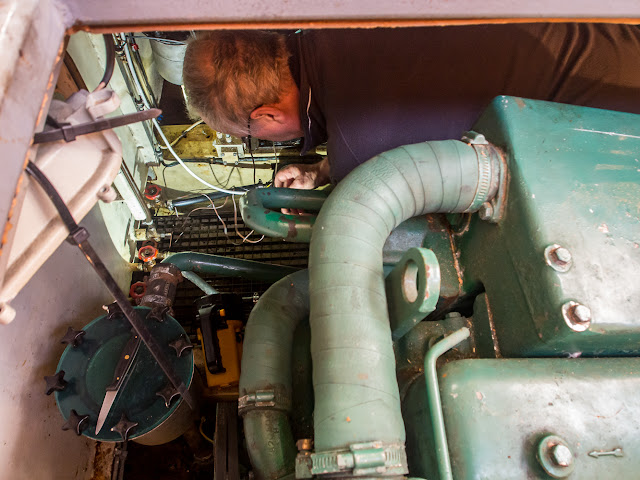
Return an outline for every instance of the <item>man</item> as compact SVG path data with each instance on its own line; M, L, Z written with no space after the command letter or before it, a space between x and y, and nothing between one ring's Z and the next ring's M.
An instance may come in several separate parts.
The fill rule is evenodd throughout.
M183 75L190 106L214 129L239 136L248 135L269 140L285 140L303 137L303 153L326 141L329 158L315 165L291 165L279 171L274 182L276 187L311 188L330 182L336 183L355 167L377 154L398 146L430 140L457 138L471 127L494 96L507 95L640 113L640 29L635 26L598 24L516 24L496 25L362 30L325 30L298 32L287 36L271 32L203 32L187 47Z

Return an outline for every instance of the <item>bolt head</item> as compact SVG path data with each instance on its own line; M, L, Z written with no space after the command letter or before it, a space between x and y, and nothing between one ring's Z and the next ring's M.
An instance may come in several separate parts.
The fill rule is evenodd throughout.
M570 254L569 250L563 247L559 247L554 250L554 254L557 259L561 262L563 263L567 263L571 261L572 259L571 252Z
M573 462L573 456L570 449L565 445L559 444L552 447L550 452L550 456L552 460L557 466L564 467L569 467Z
M592 317L591 310L587 307L574 301L568 301L562 307L562 315L567 325L573 330L579 332L585 331L589 328Z
M555 270L559 272L567 272L573 265L571 252L568 249L557 244L553 244L546 247L544 253L544 257L547 264Z
M478 212L480 217L482 220L486 220L490 219L493 214L493 206L488 202L484 202L486 203L483 203Z
M573 307L572 311L573 315L578 322L583 323L589 322L591 319L591 312L589 308L580 304L578 304Z

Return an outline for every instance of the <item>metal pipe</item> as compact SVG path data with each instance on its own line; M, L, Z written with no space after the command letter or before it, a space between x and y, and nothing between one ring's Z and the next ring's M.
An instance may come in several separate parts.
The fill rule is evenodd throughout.
M244 223L250 228L261 234L274 238L279 238L298 243L309 243L311 236L311 231L316 219L316 215L285 215L280 212L280 208L296 208L318 212L328 196L328 192L320 190L305 190L278 188L253 189L244 197L240 199L240 210Z
M467 327L463 327L455 332L439 341L429 349L424 362L424 367L426 383L427 395L433 430L440 480L453 480L443 414L442 411L436 364L438 358L449 350L453 348L470 336L470 332Z
M175 265L182 271L190 271L198 273L221 275L233 277L241 277L257 281L274 282L298 270L297 268L280 265L269 264L248 260L195 252L180 252L167 257L160 263L170 263Z
M215 288L209 285L209 284L196 274L190 271L182 271L181 274L185 278L202 290L206 295L210 295L219 293Z
M392 447L399 462L375 476L398 476L407 472L404 423L402 418L383 277L382 248L390 232L404 220L427 213L476 211L495 195L500 164L491 145L469 145L459 141L449 140L400 147L377 156L352 171L336 188L323 205L315 225L310 247L310 315L315 403L314 422L316 454L348 450L354 444L375 442ZM385 421L370 421L373 417Z

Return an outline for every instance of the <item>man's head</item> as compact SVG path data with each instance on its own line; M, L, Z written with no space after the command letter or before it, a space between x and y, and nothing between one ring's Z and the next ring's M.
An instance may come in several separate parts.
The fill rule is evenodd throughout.
M184 85L190 109L199 115L215 130L239 136L247 135L249 119L251 119L251 134L256 137L274 140L287 140L301 136L298 106L298 90L292 78L288 65L289 54L282 36L276 33L257 31L217 31L213 32L202 32L188 45L185 56L183 70Z

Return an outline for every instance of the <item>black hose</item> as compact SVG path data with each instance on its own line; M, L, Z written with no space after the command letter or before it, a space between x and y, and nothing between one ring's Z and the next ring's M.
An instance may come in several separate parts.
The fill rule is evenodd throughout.
M101 89L107 86L113 74L115 65L115 54L116 56L115 45L111 34L104 34L103 37L105 42L106 56L106 60L105 71L101 81L98 86L98 89Z

